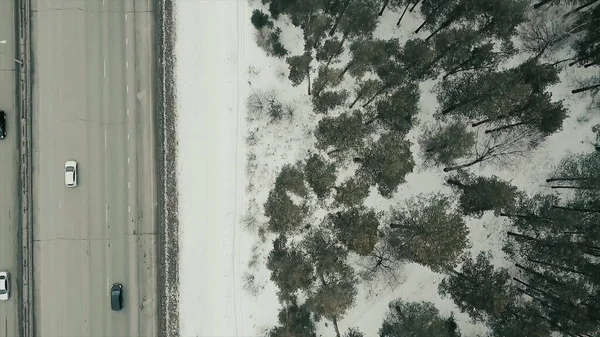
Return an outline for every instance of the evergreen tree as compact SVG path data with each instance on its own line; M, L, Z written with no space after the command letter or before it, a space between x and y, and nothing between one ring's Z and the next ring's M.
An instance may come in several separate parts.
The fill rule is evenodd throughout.
M485 252L481 252L474 261L470 256L464 262L460 271L449 271L449 276L442 280L439 286L439 293L443 296L449 296L460 309L461 311L469 314L473 319L482 321L486 318L490 318L499 317L505 314L515 299L516 295L516 290L510 285L510 277L506 269L502 268L495 270L490 260L492 255Z
M274 232L283 234L297 230L303 227L304 220L308 214L308 207L305 199L308 195L308 189L305 184L304 172L299 165L292 166L290 165L284 165L276 179L274 188L270 191L266 202L264 206L265 215L269 217L268 224L268 229ZM290 195L295 195L300 198L301 202L295 202Z
M495 176L489 177L477 176L462 172L446 180L447 184L454 189L460 191L459 204L462 214L481 217L485 211L489 211L493 210L495 214L511 212L515 207L520 194L516 187L507 182L502 180Z
M280 235L273 242L273 247L268 256L266 266L271 272L271 279L278 287L278 296L281 301L293 301L296 297L298 291L308 289L314 284L313 268L308 259L300 249L292 244L288 244L286 236Z
M308 79L308 95L312 94L311 93L310 86L310 73L311 69L310 64L312 60L312 56L308 52L302 55L292 56L287 58L286 61L288 64L290 69L288 77L292 83L292 85L297 86L303 82Z
M398 39L393 39L387 40L362 38L352 42L349 47L351 58L342 71L341 76L342 76L347 72L355 78L361 78L366 72L373 72L376 67L392 59L400 49L399 43Z
M600 6L595 6L593 9L582 14L577 23L581 26L583 33L574 45L573 48L576 54L576 62L586 67L595 66L600 65Z
M331 163L327 163L324 158L316 154L312 154L308 159L304 170L306 179L306 181L319 199L323 199L329 196L331 190L335 184L337 178L335 165Z
M411 143L407 140L403 139L403 136L393 132L389 132L384 134L375 142L363 150L359 157L355 157L354 162L361 164L357 172L358 177L362 178L377 186L379 193L386 198L391 198L393 193L397 191L398 186L406 181L405 178L407 174L412 172L414 167L414 162L410 148Z
M251 22L256 29L258 30L262 29L266 27L269 28L273 28L274 26L273 22L270 19L269 15L265 13L258 9L254 9L252 13L251 20Z
M361 205L365 199L369 196L369 189L370 185L366 180L355 177L346 180L338 187L334 187L337 193L334 197L335 203L338 206L344 206L349 207Z
M418 85L413 82L408 82L399 87L388 97L377 102L375 112L372 118L365 123L369 124L377 121L384 126L389 129L404 135L410 131L415 121L419 108L420 91Z
M551 337L551 330L549 324L543 316L534 302L524 302L513 306L503 315L490 319L488 325L491 331L488 337L514 337L518 336L537 337Z
M346 112L337 117L326 117L320 120L315 131L315 136L317 140L317 148L328 151L328 154L343 158L347 156L362 152L365 145L365 138L371 133L372 128L364 124L362 112L356 110L351 113Z
M345 245L350 251L364 256L370 254L373 250L378 240L378 232L379 222L377 214L372 210L361 207L354 207L349 209L331 214L327 217L327 222L331 224L335 234L339 241Z
M345 314L354 304L355 298L357 294L356 283L356 276L354 270L349 266L347 262L348 251L335 240L331 234L323 230L313 230L305 236L302 244L311 262L315 269L316 285L308 293L306 304L319 320L320 316L332 321L336 332L336 336L341 336L337 322L337 320L342 318Z
M295 300L281 309L278 314L278 319L279 325L268 331L268 337L317 337L316 330L316 325L310 314L310 313L306 305L297 306Z
M436 124L427 126L422 134L419 138L419 143L422 152L424 164L427 167L438 165L450 166L459 158L470 156L476 144L475 133L467 131L467 127L463 122L454 120L447 124Z
M350 327L352 328L348 328L348 330L344 333L344 337L365 337L365 334L358 329L360 328L354 327Z
M449 323L453 322L453 316L446 319L441 316L438 309L430 302L405 302L400 299L388 303L389 310L379 331L379 337L459 337L462 335L455 325Z
M440 194L435 194L427 196L420 196L408 200L403 207L396 207L391 210L390 221L391 230L387 233L385 238L392 253L396 259L412 261L427 266L434 271L439 272L453 268L464 251L470 247L468 236L469 231L464 221L460 215L450 209L450 199Z

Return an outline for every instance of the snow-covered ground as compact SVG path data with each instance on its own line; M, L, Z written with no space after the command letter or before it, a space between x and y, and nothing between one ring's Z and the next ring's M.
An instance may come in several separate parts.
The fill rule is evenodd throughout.
M262 206L281 166L304 158L308 150L314 146L314 136L309 132L320 117L312 112L305 85L293 88L287 78L287 69L283 61L267 57L254 43L254 29L250 23L251 9L246 0L176 0L177 39L176 54L177 59L178 135L180 227L180 336L260 336L264 328L275 325L279 306L275 294L276 290L264 268L264 260L271 246L270 237L260 244L256 231L246 227L250 220L263 221ZM571 94L566 74L565 82L552 89L556 99L565 99L571 111L562 132L555 134L526 160L509 170L475 167L472 172L483 174L494 173L530 192L538 188L548 170L568 151L589 151L591 136L590 125L598 119L584 120L586 100ZM409 264L404 269L405 282L394 291L381 292L368 298L363 290L357 299L357 304L340 323L341 331L356 325L368 336L376 336L390 300L401 297L409 301L431 300L445 315L457 309L449 299L442 299L437 293L437 285L442 276L416 264ZM251 92L273 90L281 102L295 110L292 119L270 124L260 119L246 119L246 98ZM440 168L433 170L415 170L393 199L369 198L368 205L384 209L413 194L441 190L442 173ZM498 250L502 227L492 216L469 222L474 252L484 249ZM393 23L389 31L377 31L380 37L396 36L406 40L421 21L410 13L398 29ZM298 30L284 28L283 39L292 56L300 52L302 43ZM423 90L421 104L423 116L430 116L436 107L435 97L430 94L431 84L421 85ZM468 323L467 315L457 314L457 320L464 332L481 332L481 328ZM386 11L382 20L397 20L397 14ZM333 335L333 329L320 324L322 335ZM413 143L420 130L416 129L409 135ZM255 257L258 265L249 268L247 263ZM246 221L241 221L249 207Z
M180 228L180 336L252 336L244 320L245 306L241 298L241 275L247 259L250 236L245 237L238 220L244 208L244 155L243 142L245 130L243 105L247 83L244 77L246 66L245 50L251 41L247 36L249 11L246 3L241 1L177 1L175 5L177 25L177 54L176 87L178 102L178 172Z

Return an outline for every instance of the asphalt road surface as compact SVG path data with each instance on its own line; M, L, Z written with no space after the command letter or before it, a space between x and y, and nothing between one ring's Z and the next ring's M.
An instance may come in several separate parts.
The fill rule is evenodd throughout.
M103 336L157 336L155 184L153 93L153 18L151 0L32 0L33 104L33 169L34 309L35 335L40 336ZM64 182L64 162L75 159L79 164L79 187L66 189ZM124 285L124 309L120 312L110 311L109 288L115 281Z
M18 288L17 290L18 254L20 247L17 238L19 223L19 199L20 194L19 187L19 141L18 137L19 119L15 100L16 66L14 61L15 53L15 42L14 1L0 1L0 41L7 41L0 45L0 110L4 110L7 115L7 137L0 141L0 270L10 271L12 288L10 301L0 302L0 336L14 337L19 335L18 319L19 315Z

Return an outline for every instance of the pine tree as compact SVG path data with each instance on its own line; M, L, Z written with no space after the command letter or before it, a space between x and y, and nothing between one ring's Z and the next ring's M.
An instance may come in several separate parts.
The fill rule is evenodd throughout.
M389 248L396 259L412 261L426 266L438 272L453 268L464 251L470 247L468 236L469 231L462 217L457 213L452 211L448 197L438 194L425 196L421 195L413 199L409 199L403 207L396 207L391 210L390 221L391 230L385 236Z
M505 314L515 299L516 295L516 291L510 284L510 277L506 269L501 268L496 270L490 260L492 256L488 253L482 251L475 260L470 257L465 260L460 271L449 271L449 275L440 284L438 289L441 295L451 297L455 304L459 307L461 311L469 314L473 319L482 321L486 318L495 317L499 317Z
M399 185L405 182L406 175L412 172L415 164L410 149L411 143L403 138L403 136L394 132L390 132L381 135L379 139L370 146L363 149L359 155L353 161L361 165L357 171L357 176L377 186L379 193L384 197L391 198L394 192L396 192Z
M495 176L485 177L462 172L454 176L447 178L446 183L451 187L460 192L459 201L459 205L462 213L466 215L471 215L477 217L481 217L485 211L493 211L496 215L513 211L521 194L520 194L516 187L507 182L502 180Z
M453 317L443 318L440 314L438 309L430 302L405 302L400 299L388 303L389 310L379 331L379 337L460 337L461 333L455 325L449 323L453 322Z

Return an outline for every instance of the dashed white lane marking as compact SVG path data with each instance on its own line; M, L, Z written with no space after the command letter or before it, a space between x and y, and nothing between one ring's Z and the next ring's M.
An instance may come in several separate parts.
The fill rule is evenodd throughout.
M129 92L129 88L130 87L126 86L126 91Z
M125 17L126 22L128 18L128 14L126 12Z
M128 132L127 137L128 141L130 139L130 135Z
M106 203L105 208L105 220L108 224L108 206Z
M130 182L128 182L128 189L130 189Z
M129 115L129 107L127 110L127 115Z
M129 64L127 60L126 63L126 68L128 68Z
M128 213L130 213L130 206L128 206Z
M105 79L106 77L106 61L107 60L103 59L103 72Z
M104 139L105 151L107 148L107 132L105 129L104 134Z
M126 45L128 45L128 38L125 39Z
M130 158L127 159L128 164L130 164Z

